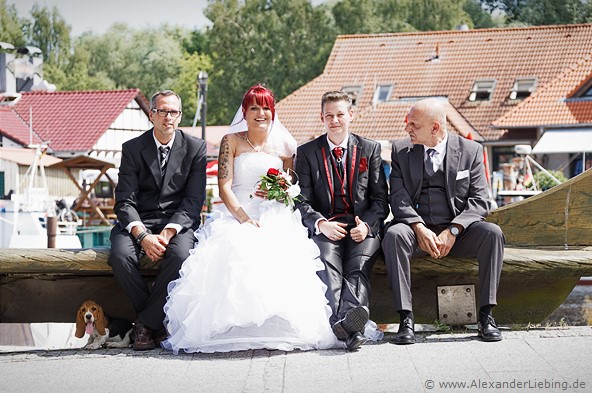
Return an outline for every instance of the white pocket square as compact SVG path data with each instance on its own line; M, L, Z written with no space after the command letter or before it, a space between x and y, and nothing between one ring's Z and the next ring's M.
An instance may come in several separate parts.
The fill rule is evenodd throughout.
M469 171L470 170L462 170L464 171L460 171L457 173L456 180L460 180L466 178L468 178L470 174Z

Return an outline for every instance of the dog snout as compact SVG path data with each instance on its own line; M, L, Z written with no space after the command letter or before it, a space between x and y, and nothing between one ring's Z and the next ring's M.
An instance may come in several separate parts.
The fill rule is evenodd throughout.
M86 312L85 317L87 320L91 320L92 319L92 315L91 313L87 313Z

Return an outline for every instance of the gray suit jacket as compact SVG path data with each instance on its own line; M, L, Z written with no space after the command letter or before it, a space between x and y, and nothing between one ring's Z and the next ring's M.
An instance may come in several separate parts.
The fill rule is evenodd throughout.
M116 203L114 209L120 224L124 229L132 221L141 221L149 226L164 226L169 223L179 224L185 229L196 229L200 223L200 214L205 198L206 172L206 146L202 140L189 136L178 130L175 131L175 137L168 161L165 176L161 175L158 155L152 129L123 144L118 184L115 191Z
M378 236L388 214L387 185L380 154L381 146L376 142L350 133L349 137L346 167L347 167L349 192L353 202L353 214L359 216L361 220L367 223L371 231L371 236ZM316 139L306 143L298 148L295 167L304 200L297 205L302 215L304 225L308 228L310 237L315 233L314 225L318 219L330 217L333 196L332 192L335 183L330 169L331 161L331 154L325 133Z
M481 145L473 141L460 137L455 134L449 133L444 168L446 179L446 189L449 205L455 217L451 223L458 224L466 228L473 223L484 219L489 211L486 175L483 163L483 149ZM424 145L413 145L408 138L394 143L392 149L392 168L390 178L390 202L395 222L410 224L420 222L426 224L416 211L416 207L420 196L424 170Z

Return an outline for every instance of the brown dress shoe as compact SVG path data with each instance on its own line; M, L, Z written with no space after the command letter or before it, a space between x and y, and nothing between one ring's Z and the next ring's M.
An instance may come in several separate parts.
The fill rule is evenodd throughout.
M154 336L153 340L155 344L156 347L160 347L160 343L168 338L168 334L165 328L161 328L159 331L154 334Z
M133 332L134 336L133 350L137 351L150 350L156 347L155 343L153 339L153 330L142 323L138 321L136 321Z

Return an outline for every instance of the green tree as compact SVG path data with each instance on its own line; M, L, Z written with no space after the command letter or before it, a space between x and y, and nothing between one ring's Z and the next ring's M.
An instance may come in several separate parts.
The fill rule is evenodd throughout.
M252 85L259 82L263 83L273 90L278 100L282 98L320 74L326 62L336 35L336 31L329 10L324 6L313 7L309 0L250 0L243 4L235 0L215 0L210 3L205 12L206 16L214 23L207 33L213 65L209 90L208 115L208 123L228 124L240 102L243 93Z
M88 73L91 77L95 77L94 82L108 82L107 78L113 81L115 88L129 88L136 87L141 89L143 93L149 96L156 91L166 88L171 88L175 82L181 69L180 64L183 55L176 31L163 28L149 28L135 31L124 24L114 24L103 35L97 36L91 33L85 33L78 40L76 47L88 54Z
M18 17L16 9L13 5L8 6L5 0L0 0L0 41L9 43L17 47L21 47L26 45L26 40L22 32L22 29L26 21Z
M68 63L70 57L71 47L71 43L70 36L71 28L60 14L56 6L51 11L46 7L41 7L36 3L31 10L32 21L25 24L24 28L26 38L29 44L40 48L43 53L44 59L44 63L54 66L61 67Z
M186 126L192 125L197 107L197 74L202 70L210 73L212 69L212 65L210 57L204 54L200 54L196 52L192 53L185 52L180 62L180 71L172 87L172 89L180 95L183 105L183 117L181 125Z
M481 2L478 0L466 0L465 4L463 5L463 9L469 16L472 22L472 26L475 28L491 28L497 26L491 16L482 6Z
M505 13L507 24L513 24L544 25L557 24L585 23L592 21L592 2L580 0L480 0L491 11L497 10Z
M448 30L453 29L460 25L470 22L471 18L463 8L467 0L417 0L411 5L407 22L417 29L422 31L441 30Z

